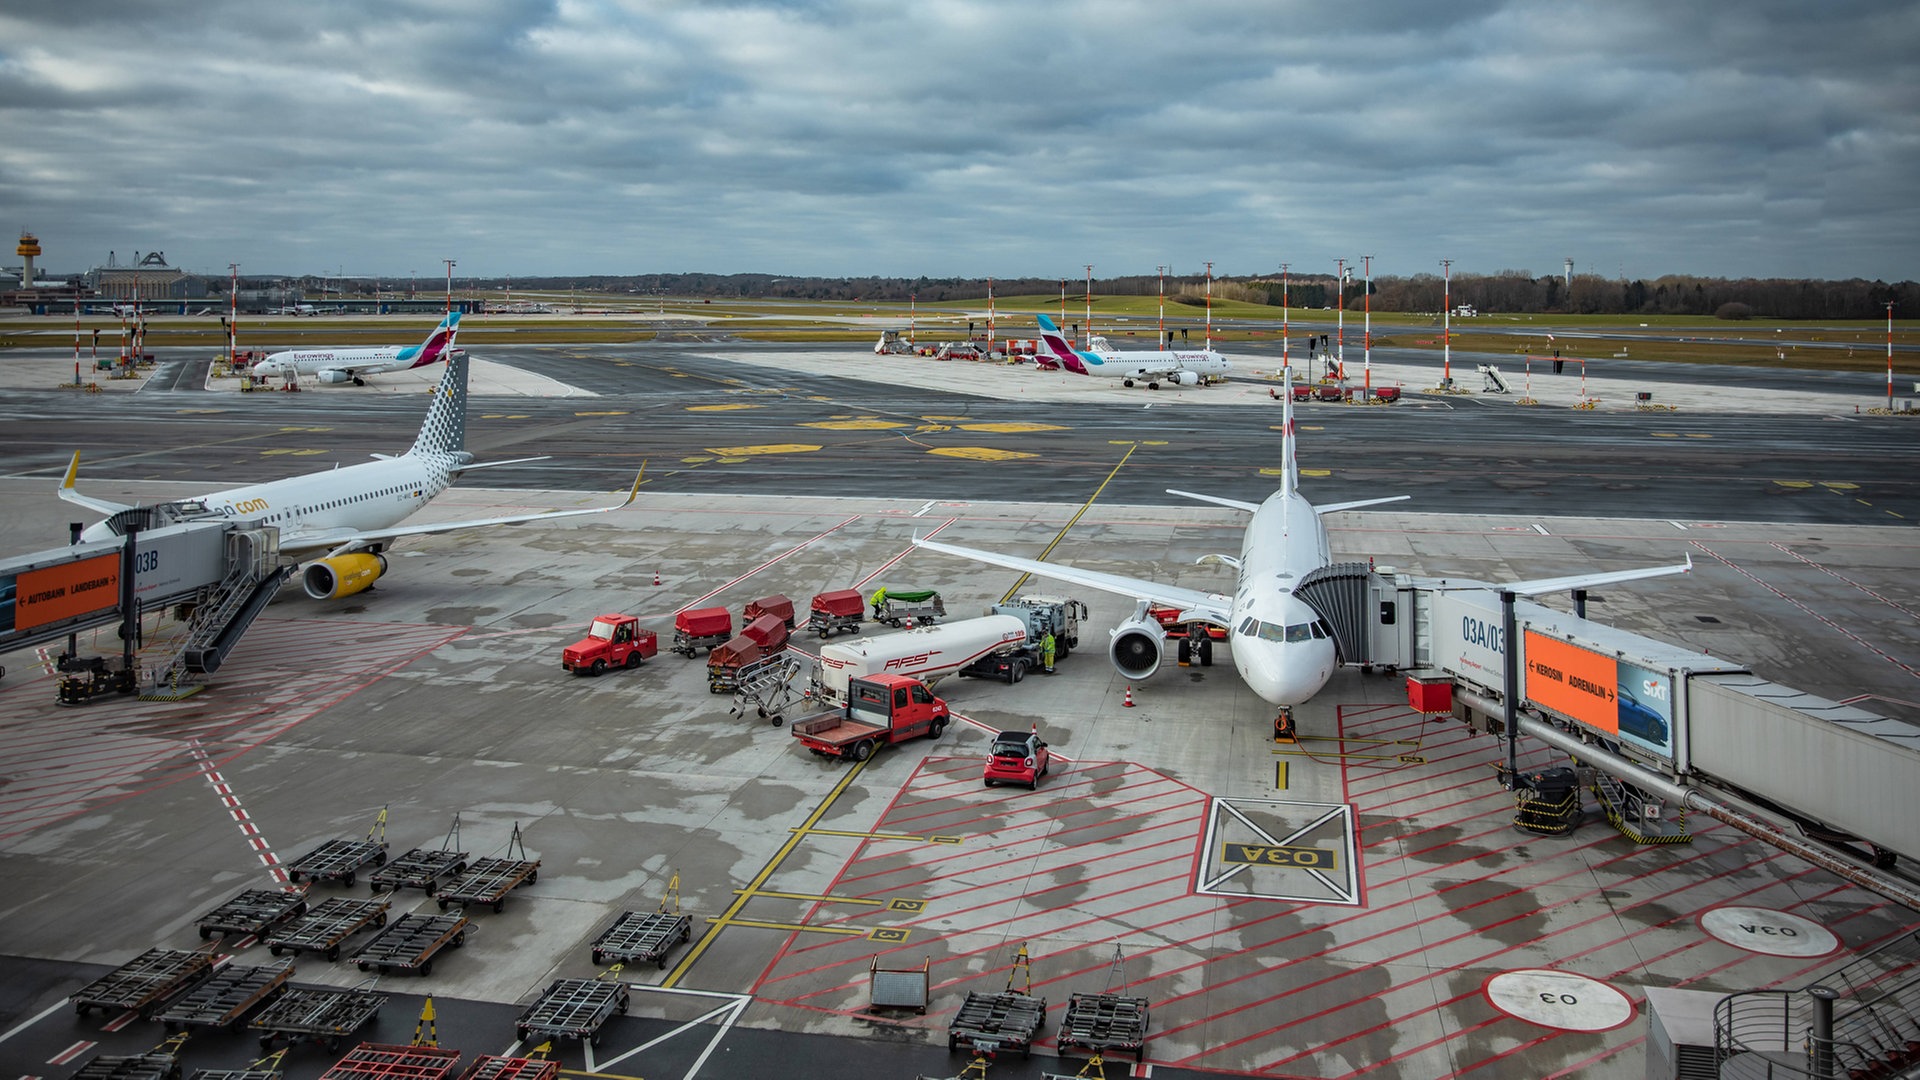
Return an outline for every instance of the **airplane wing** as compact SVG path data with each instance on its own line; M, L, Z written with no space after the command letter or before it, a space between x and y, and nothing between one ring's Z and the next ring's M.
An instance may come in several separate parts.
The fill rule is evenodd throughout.
M82 506L95 512L110 516L133 507L127 505L85 496L78 492L75 486L80 458L80 453L76 450L57 493L62 500Z
M1176 489L1165 489L1167 493L1249 512L1253 512L1259 510L1259 504Z
M283 536L280 546L282 552L298 556L324 550L328 557L349 553L379 543L411 536L430 535L484 527L516 524L575 516L612 512L629 506L637 496L644 470L644 465L625 500L617 505L582 509L564 510L415 525L401 525L386 529L365 531L329 530Z
M1518 595L1533 596L1550 593L1590 588L1627 581L1691 572L1691 557L1688 553L1684 564L1630 570L1532 580L1494 586L1494 588L1510 590Z
M1162 606L1178 607L1188 619L1196 617L1222 626L1229 625L1230 597L1097 571L1082 569L923 539L917 536L912 540L915 546L955 556L1112 593Z
M1411 495L1399 495L1395 496L1354 501L1315 507L1316 513L1322 516L1337 512L1410 499Z

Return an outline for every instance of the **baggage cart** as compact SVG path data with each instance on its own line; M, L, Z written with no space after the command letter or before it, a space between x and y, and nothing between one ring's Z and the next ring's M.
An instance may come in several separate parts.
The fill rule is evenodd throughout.
M682 610L676 615L674 642L671 650L691 659L699 648L710 650L725 643L733 634L731 613L723 607Z
M424 977L430 973L436 953L449 946L459 949L464 943L469 920L462 915L429 915L408 913L394 920L355 955L356 964L362 972L378 969L384 972L412 972Z
M257 1033L262 1050L271 1050L276 1040L284 1040L290 1046L303 1039L323 1044L328 1051L337 1051L344 1040L376 1017L388 996L363 988L296 988L288 990L253 1017L248 1026Z
M229 965L215 971L212 976L200 982L157 1014L154 1019L169 1027L203 1027L229 1029L237 1027L248 1012L283 992L294 968L290 961L274 965L252 966Z
M208 953L155 948L145 952L72 994L69 999L74 1005L78 1016L86 1016L93 1007L106 1011L133 1010L145 1019L209 974L213 959Z
M200 1068L190 1074L187 1080L283 1080L284 1074L283 1070L266 1068L224 1069Z
M822 639L844 630L859 634L864 621L865 604L861 593L853 588L820 593L813 598L807 627Z
M784 594L774 594L748 603L743 610L742 617L743 624L750 624L760 617L766 615L774 615L781 619L790 633L796 624L795 606L792 600Z
M641 961L650 962L662 969L666 966L668 953L677 945L690 940L691 917L679 913L626 911L592 943L591 951L592 961L596 966L612 962L627 963Z
M459 1080L558 1080L559 1062L540 1059L478 1055L461 1076Z
M132 1055L98 1055L83 1065L73 1075L73 1080L179 1080L181 1075L180 1056L185 1036L175 1036L151 1050Z
M447 1080L452 1077L458 1064L460 1051L433 1046L397 1045L363 1043L348 1053L322 1075L321 1080Z
M390 901L382 898L358 899L337 897L327 899L291 923L268 934L265 940L270 953L275 956L291 953L296 956L309 952L321 954L329 961L338 960L345 940L364 929L386 926Z
M495 912L503 911L506 897L514 888L535 883L538 879L539 861L491 858L481 858L471 863L461 875L439 891L437 902L440 910L445 911L455 902L466 907L490 904Z
M202 940L210 939L215 933L226 935L264 934L306 912L308 905L304 892L283 890L246 890L198 919L198 931Z
M950 1051L966 1047L989 1053L1002 1049L1018 1049L1025 1058L1031 1056L1031 1044L1045 1022L1046 1000L1015 992L987 994L970 991L950 1024L948 1043Z
M920 1014L925 1014L930 998L930 958L926 959L920 969L880 969L877 955L870 960L870 1008L909 1008Z
M917 626L932 625L947 614L939 592L929 590L908 592L888 591L882 599L874 604L874 617L876 621L898 628L910 620Z
M552 982L542 994L517 1020L516 1029L519 1040L524 1043L533 1037L582 1039L595 1047L601 1044L603 1025L614 1016L628 1011L629 993L627 986L618 980L601 977L592 979L559 979Z
M335 839L326 842L288 866L289 881L296 884L303 882L337 882L347 886L354 885L359 872L369 865L379 867L387 861L385 841L358 841Z
M415 848L389 861L370 877L370 885L376 891L387 890L396 892L403 888L420 888L430 897L434 896L440 885L442 879L461 875L467 868L467 852Z
M1131 1052L1137 1061L1143 1061L1149 1018L1148 999L1103 993L1098 994L1073 993L1061 1021L1056 1044L1062 1052L1071 1047L1085 1048L1104 1055L1112 1051Z

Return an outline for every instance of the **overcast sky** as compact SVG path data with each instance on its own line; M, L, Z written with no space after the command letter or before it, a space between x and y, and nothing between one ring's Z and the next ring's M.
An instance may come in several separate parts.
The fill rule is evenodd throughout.
M450 257L459 276L711 271L827 275L1068 277L1174 272L1333 272L1335 258L1373 255L1375 273L1535 271L1657 275L1914 278L1920 241L1920 3L1835 0L1377 0L1368 3L1127 0L745 0L733 4L584 0L6 0L0 17L0 223L37 233L45 271L68 272L154 249L191 271L441 276Z

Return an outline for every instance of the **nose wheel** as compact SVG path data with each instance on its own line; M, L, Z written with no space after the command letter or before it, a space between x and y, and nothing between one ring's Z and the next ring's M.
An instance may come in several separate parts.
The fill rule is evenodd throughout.
M1296 744L1297 740L1293 715L1290 707L1280 707L1274 721L1274 739L1275 743Z

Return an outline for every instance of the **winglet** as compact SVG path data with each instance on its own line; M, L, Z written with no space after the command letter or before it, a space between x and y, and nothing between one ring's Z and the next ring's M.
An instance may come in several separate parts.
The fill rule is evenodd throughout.
M61 490L74 490L80 461L80 451L76 450L73 454L70 464L61 486Z
M644 472L646 465L646 460L643 458L643 462L637 474L631 490L626 500L621 504L622 508L631 504L637 497L638 491L643 482Z
M62 500L82 506L102 514L110 515L132 508L127 505L89 497L81 494L76 487L77 473L80 460L80 451L75 451L58 491L58 495Z

